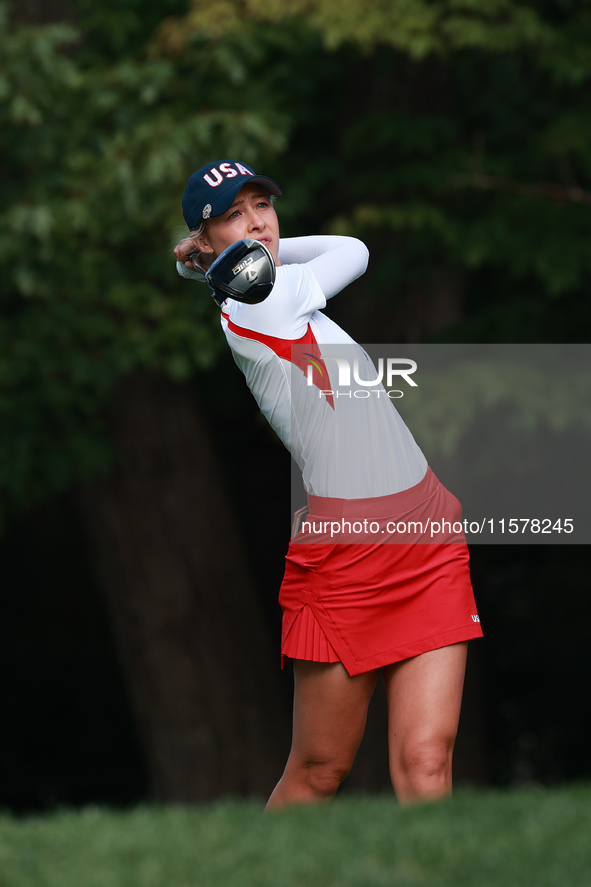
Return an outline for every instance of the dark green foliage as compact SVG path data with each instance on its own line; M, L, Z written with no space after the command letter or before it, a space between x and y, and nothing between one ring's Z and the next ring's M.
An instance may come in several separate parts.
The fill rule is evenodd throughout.
M230 101L234 74L222 54L204 48L178 69L168 60L147 57L145 43L136 54L115 61L99 56L90 59L82 37L66 27L4 26L0 51L5 61L0 127L3 161L7 177L0 212L0 276L3 316L0 326L0 497L3 511L23 507L60 490L76 478L107 469L111 455L100 412L116 379L138 366L160 369L179 381L213 362L221 343L206 287L197 293L175 275L171 247L185 230L178 200L188 176L205 155L235 154L253 162L262 147L277 148L284 138L276 122L261 112L238 110ZM211 83L226 84L228 102L210 108L202 99Z

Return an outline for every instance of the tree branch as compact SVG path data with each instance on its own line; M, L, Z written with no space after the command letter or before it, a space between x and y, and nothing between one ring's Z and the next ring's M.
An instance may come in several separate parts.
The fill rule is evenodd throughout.
M480 173L472 173L468 174L459 174L452 177L449 182L456 187L464 186L489 190L496 190L505 191L529 197L547 198L562 202L570 202L586 204L591 206L591 193L575 186L568 187L555 183L549 182L527 183Z

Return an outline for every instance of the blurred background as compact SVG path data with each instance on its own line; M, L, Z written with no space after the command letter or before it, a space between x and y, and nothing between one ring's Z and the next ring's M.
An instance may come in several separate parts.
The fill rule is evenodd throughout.
M327 312L360 342L587 343L591 332L591 9L583 0L372 0L270 0L22 0L0 5L0 517L2 728L0 735L0 806L24 812L64 804L203 801L226 795L265 795L279 775L289 746L291 675L279 670L279 589L290 526L289 456L263 421L227 349L208 290L177 278L171 249L185 232L179 201L189 174L209 160L234 156L279 181L285 192L277 204L283 236L336 232L362 238L371 250L370 270L328 306ZM587 688L591 675L589 549L584 546L473 546L473 580L486 638L472 645L455 769L458 780L483 785L547 784L591 777ZM343 790L377 792L388 789L384 698L378 689L360 756Z

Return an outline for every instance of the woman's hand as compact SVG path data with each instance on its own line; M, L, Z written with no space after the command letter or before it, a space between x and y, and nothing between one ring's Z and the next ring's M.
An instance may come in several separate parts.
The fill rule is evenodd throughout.
M211 258L200 252L194 237L196 231L191 231L188 237L184 238L178 243L174 249L175 258L186 267L192 270L199 270L205 272L211 263Z

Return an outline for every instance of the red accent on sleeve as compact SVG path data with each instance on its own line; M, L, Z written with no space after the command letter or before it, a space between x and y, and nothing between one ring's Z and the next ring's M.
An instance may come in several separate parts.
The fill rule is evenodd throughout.
M269 347L277 356L293 363L307 376L308 367L312 365L312 379L314 386L321 390L330 390L330 381L327 369L322 359L319 347L309 324L305 333L301 338L294 340L284 339L270 336L238 326L230 320L229 315L222 311L222 315L227 321L229 330L240 337L257 341ZM293 345L302 346L307 346L306 353L314 359L314 364L306 360L300 348L293 350ZM325 398L328 404L334 409L334 399L332 394L326 394ZM320 367L320 371L313 365L317 363Z

